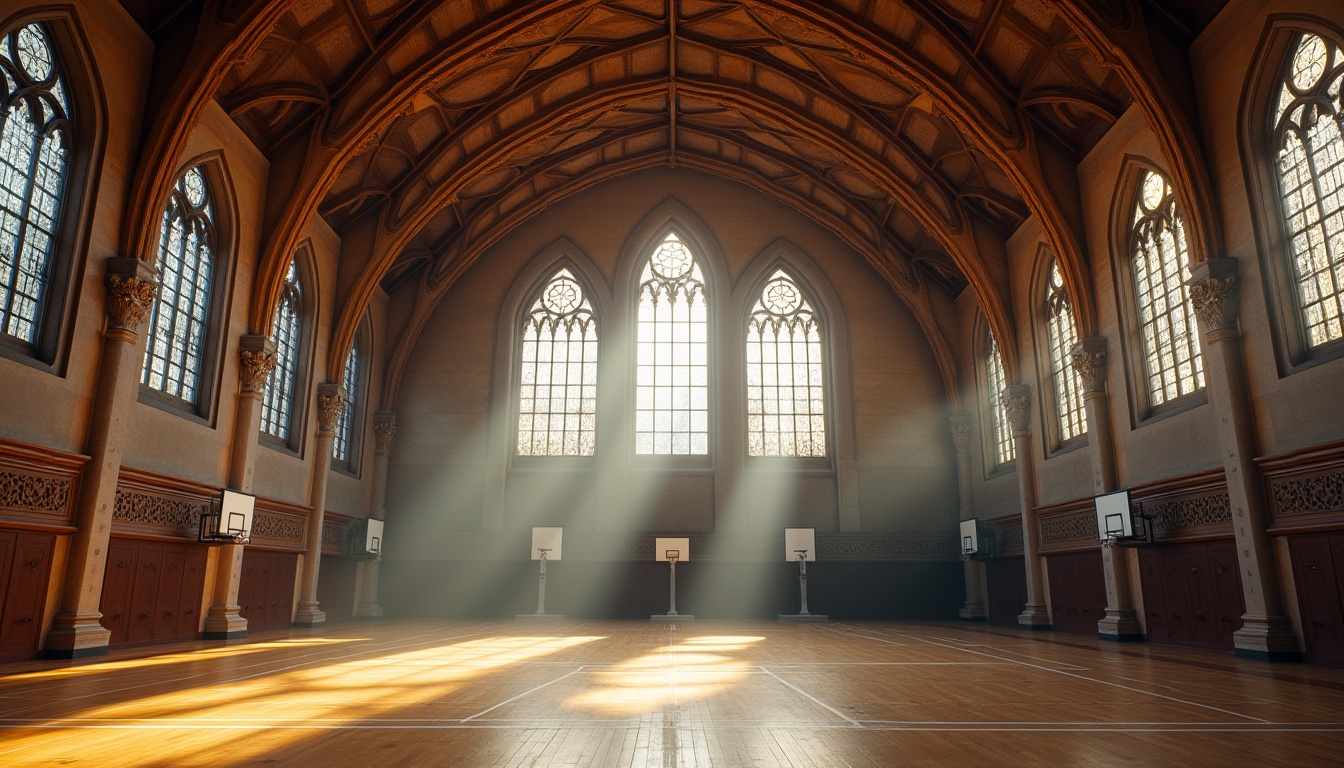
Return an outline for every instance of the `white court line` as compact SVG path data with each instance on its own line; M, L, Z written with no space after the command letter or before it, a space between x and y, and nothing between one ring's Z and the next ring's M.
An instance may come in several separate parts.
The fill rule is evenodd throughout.
M970 726L875 726L831 724L808 721L764 721L758 724L727 724L689 722L676 725L678 730L698 732L771 730L785 727L812 730L831 730L851 732L856 729L870 731L1012 732L1105 733L1127 733L1150 734L1194 732L1240 734L1293 733L1344 733L1344 724L1325 726L1284 726L1268 724L1264 727L1245 725L1233 727L1181 726L1167 728L1034 726L1030 727ZM194 730L255 730L260 727L269 730L352 731L399 730L499 730L503 731L576 729L663 730L666 726L645 721L576 721L547 725L534 721L501 721L497 724L476 723L392 724L387 725L353 724L334 725L304 724L287 725L205 724L192 726ZM180 729L180 726L161 724L123 724L69 725L40 723L20 726L0 726L0 730L27 729L60 730L132 730L155 731Z
M939 643L914 636L913 638L934 646L1008 661L1031 668L1063 675L1090 682L1114 687L1149 696L1184 704L1262 723L1267 723L1270 721L1230 710L1190 701L1148 690L1141 689L1113 682L1102 680L1071 672L999 656L982 651Z
M862 727L857 721L848 716L778 676L763 667L758 665L756 668L758 669L817 705L831 712L855 727Z
M585 670L585 667L582 666L566 674L528 690L496 704L488 708L461 720L463 723L468 722L490 712L568 678Z
M990 648L1009 655L1032 659L1053 664L1055 669L1089 670L1089 667L1065 662L1060 662L1046 657L1034 656L991 644L959 644L955 646L945 646L959 649L971 647L977 647ZM862 628L853 628L853 636L885 643L899 647L906 647L909 643L900 643L862 632L876 632L880 630L869 630ZM922 642L929 642L922 637L890 630L894 634L901 637ZM831 627L817 627L826 631L839 631Z

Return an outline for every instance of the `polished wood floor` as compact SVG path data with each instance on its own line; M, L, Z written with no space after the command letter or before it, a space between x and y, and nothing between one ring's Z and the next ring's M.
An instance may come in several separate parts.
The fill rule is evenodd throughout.
M1242 661L1226 655L1155 646L1103 644L1082 636L1012 631L968 624L840 623L806 625L720 622L416 623L380 622L343 625L313 632L270 632L238 645L195 643L114 652L109 658L87 663L29 662L0 665L0 766L387 766L837 766L1006 765L1344 766L1344 670Z

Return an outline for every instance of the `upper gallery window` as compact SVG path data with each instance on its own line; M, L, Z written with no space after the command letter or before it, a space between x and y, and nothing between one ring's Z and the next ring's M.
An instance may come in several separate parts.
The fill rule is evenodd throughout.
M991 332L985 359L986 382L988 391L989 420L992 428L994 465L1005 465L1015 459L1015 449L1011 428L1008 422L1006 411L999 396L1006 388L1006 375L1000 351Z
M150 331L142 372L142 384L188 403L197 404L200 389L214 265L212 252L215 239L212 208L208 186L200 166L186 171L174 187L162 220L158 259L161 284L152 308L149 325Z
M11 30L0 42L0 80L7 98L0 116L0 333L30 347L37 347L52 271L52 258L68 169L69 105L58 62L45 29L37 23Z
M749 456L784 457L824 457L827 451L824 404L823 352L819 322L811 306L793 279L781 270L776 270L764 286L747 321L746 361L747 379L747 435Z
M1336 42L1305 32L1289 54L1275 112L1276 161L1296 293L1307 348L1311 349L1344 337L1344 138L1344 107L1341 103L1341 85L1344 81L1344 59Z
M1198 332L1186 282L1190 276L1188 252L1183 224L1172 188L1165 177L1153 171L1144 171L1140 180L1131 222L1131 256L1143 350L1144 371L1149 406L1156 406L1205 388Z
M295 406L297 377L302 336L303 294L297 257L290 262L280 301L273 319L273 340L276 350L276 363L267 381L262 406L261 431L285 442L291 442L291 425Z
M1082 396L1082 384L1080 374L1070 365L1070 353L1077 340L1075 320L1058 266L1058 262L1054 262L1050 272L1046 295L1046 313L1050 352L1051 371L1059 429L1060 442L1065 442L1086 433L1087 427Z
M596 425L598 334L596 318L591 303L569 269L560 269L547 282L523 319L520 371L517 456L593 456L596 448Z
M635 430L636 454L683 455L708 455L708 313L706 289L702 271L694 256L675 234L668 234L642 268L639 287L637 346Z
M358 343L351 346L345 362L342 380L342 387L346 393L346 399L337 419L333 443L333 459L344 465L349 465L352 461L352 450L357 408L356 407L360 374L360 357Z

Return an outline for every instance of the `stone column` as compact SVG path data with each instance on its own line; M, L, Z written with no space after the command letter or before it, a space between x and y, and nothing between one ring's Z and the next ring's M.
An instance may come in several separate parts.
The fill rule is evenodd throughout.
M1267 532L1268 518L1262 479L1253 460L1256 454L1256 440L1238 327L1238 262L1231 258L1211 258L1191 266L1190 294L1203 336L1202 348L1208 398L1215 418L1217 449L1222 458L1232 510L1232 519L1246 609L1242 628L1233 634L1236 656L1274 661L1298 659L1300 647L1284 611L1272 538Z
M106 654L111 633L101 626L100 600L112 524L118 478L129 419L137 397L144 352L139 342L138 330L148 314L157 291L157 269L135 258L117 258L106 261L106 323L86 447L90 458L83 470L75 512L76 531L71 537L60 607L46 640L44 655L53 658L78 658Z
M965 415L958 414L949 417L949 434L954 444L958 479L959 501L959 519L963 521L974 517L970 455L969 449L970 431L969 421ZM964 562L964 571L966 602L959 612L960 618L973 621L984 621L987 617L983 586L984 582L984 567L981 562L967 558Z
M240 386L238 395L229 472L229 488L246 493L252 493L264 389L269 376L276 364L274 343L266 337L248 334L240 339ZM203 639L240 639L247 635L247 620L240 616L238 597L243 565L244 547L240 545L225 545L218 548L214 590L204 626Z
M1029 386L1020 384L1006 387L999 397L1013 432L1016 468L1019 480L1019 498L1022 516L1024 556L1028 594L1028 600L1017 620L1021 629L1043 630L1052 629L1047 607L1041 561L1039 554L1040 542L1039 527L1035 508L1036 498L1034 472L1029 426Z
M1081 377L1088 430L1088 443L1091 459L1094 495L1098 495L1116 490L1117 476L1109 398L1106 388L1106 338L1098 336L1084 339L1070 351L1071 364ZM1098 637L1104 640L1135 642L1144 638L1134 607L1129 578L1128 555L1124 549L1103 545L1102 554L1107 601L1103 618L1098 623Z
M397 430L395 413L387 411L375 412L374 428L375 440L374 469L371 499L370 518L385 520L386 480L391 445ZM378 587L379 565L377 559L360 562L357 578L360 589L354 612L355 618L375 618L383 615L383 610L378 601Z
M319 626L325 623L325 613L321 611L316 597L321 555L327 481L329 476L336 424L347 399L347 393L341 386L333 383L322 383L318 389L318 425L314 450L314 465L310 497L312 512L307 533L306 549L300 583L299 600L293 624L297 626Z

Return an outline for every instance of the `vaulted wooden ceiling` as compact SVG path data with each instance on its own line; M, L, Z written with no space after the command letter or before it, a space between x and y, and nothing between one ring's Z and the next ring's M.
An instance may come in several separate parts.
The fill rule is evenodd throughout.
M911 306L928 334L941 335L927 292L954 295L970 284L995 326L1007 320L1005 240L1027 217L1035 214L1075 293L1086 296L1090 286L1083 265L1075 164L1134 101L1132 90L1155 66L1145 47L1155 35L1185 46L1223 2L1120 0L1076 4L1070 0L845 0L839 3L792 0L219 0L202 4L172 0L122 0L157 42L195 40L179 75L159 75L164 102L190 118L202 98L214 98L273 162L264 259L251 323L264 333L284 267L313 215L321 215L342 237L339 340L351 337L373 288L418 285L416 321L487 247L537 210L604 179L655 166L687 166L746 183L812 217L863 254ZM1173 144L1194 120L1179 113L1180 79L1140 100L1151 121L1171 110ZM146 141L170 152L178 130L161 116ZM1198 162L1176 157L1178 186L1189 175L1196 195L1204 173ZM137 204L150 213L157 192L139 188ZM148 167L145 185L166 173Z

